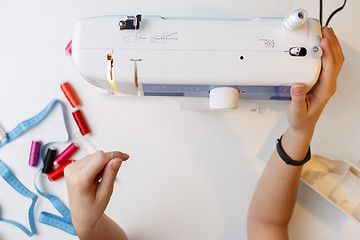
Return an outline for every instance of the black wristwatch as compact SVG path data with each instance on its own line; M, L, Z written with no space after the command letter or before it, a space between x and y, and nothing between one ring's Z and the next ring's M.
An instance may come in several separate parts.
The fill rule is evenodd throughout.
M300 161L296 161L292 159L287 155L282 146L281 142L283 135L279 138L281 139L277 139L277 146L276 144L277 151L282 160L287 164L289 164L295 166L301 166L303 165L311 159L311 154L310 145L307 154L304 160Z

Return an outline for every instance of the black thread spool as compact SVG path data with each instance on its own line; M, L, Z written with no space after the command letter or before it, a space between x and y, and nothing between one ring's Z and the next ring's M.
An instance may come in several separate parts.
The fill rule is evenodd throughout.
M48 174L50 172L51 172L56 155L56 149L49 148L46 154L44 161L44 166L42 170L43 173Z

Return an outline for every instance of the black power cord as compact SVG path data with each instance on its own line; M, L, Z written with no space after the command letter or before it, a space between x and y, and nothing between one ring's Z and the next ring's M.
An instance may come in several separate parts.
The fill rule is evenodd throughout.
M322 27L322 22L323 8L323 2L324 1L320 0L319 15L320 26Z
M347 0L344 0L344 1L343 5L332 12L328 18L326 22L325 26L329 26L328 25L333 16L344 8L346 4ZM322 26L323 10L323 4L322 0L320 0L320 10L319 15L320 25Z

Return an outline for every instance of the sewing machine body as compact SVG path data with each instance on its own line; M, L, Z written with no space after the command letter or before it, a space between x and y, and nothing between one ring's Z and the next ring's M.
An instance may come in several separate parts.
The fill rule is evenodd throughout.
M72 52L73 63L81 75L92 84L101 88L111 91L112 87L107 80L107 55L111 54L113 61L113 75L119 93L138 96L209 97L209 93L212 89L225 86L234 88L238 90L240 99L272 100L290 100L289 86L296 82L303 82L309 90L316 83L321 67L321 56L316 50L320 49L321 29L318 20L309 19L302 25L295 30L286 29L283 25L283 18L265 18L232 20L226 19L203 19L163 18L159 16L141 16L141 21L137 29L119 29L122 22L130 17L124 16L105 16L81 19L76 25L74 30ZM298 55L292 55L291 50L295 48L299 48Z

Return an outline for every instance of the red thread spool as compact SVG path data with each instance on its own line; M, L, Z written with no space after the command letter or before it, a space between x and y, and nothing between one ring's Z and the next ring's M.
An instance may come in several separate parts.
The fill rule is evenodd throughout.
M90 129L84 117L84 116L80 110L78 110L72 113L75 120L79 128L82 135L86 135L86 134L90 133Z
M69 82L64 82L66 83L61 84L61 88L65 95L68 100L72 106L72 107L76 107L80 105L81 103L81 102L75 91Z
M69 161L68 161L61 165L57 168L56 169L51 171L48 175L48 179L51 181L54 181L63 177L64 175L64 168L73 162L75 161L71 160Z
M55 160L59 165L60 165L66 162L79 148L77 144L73 143L67 147Z

